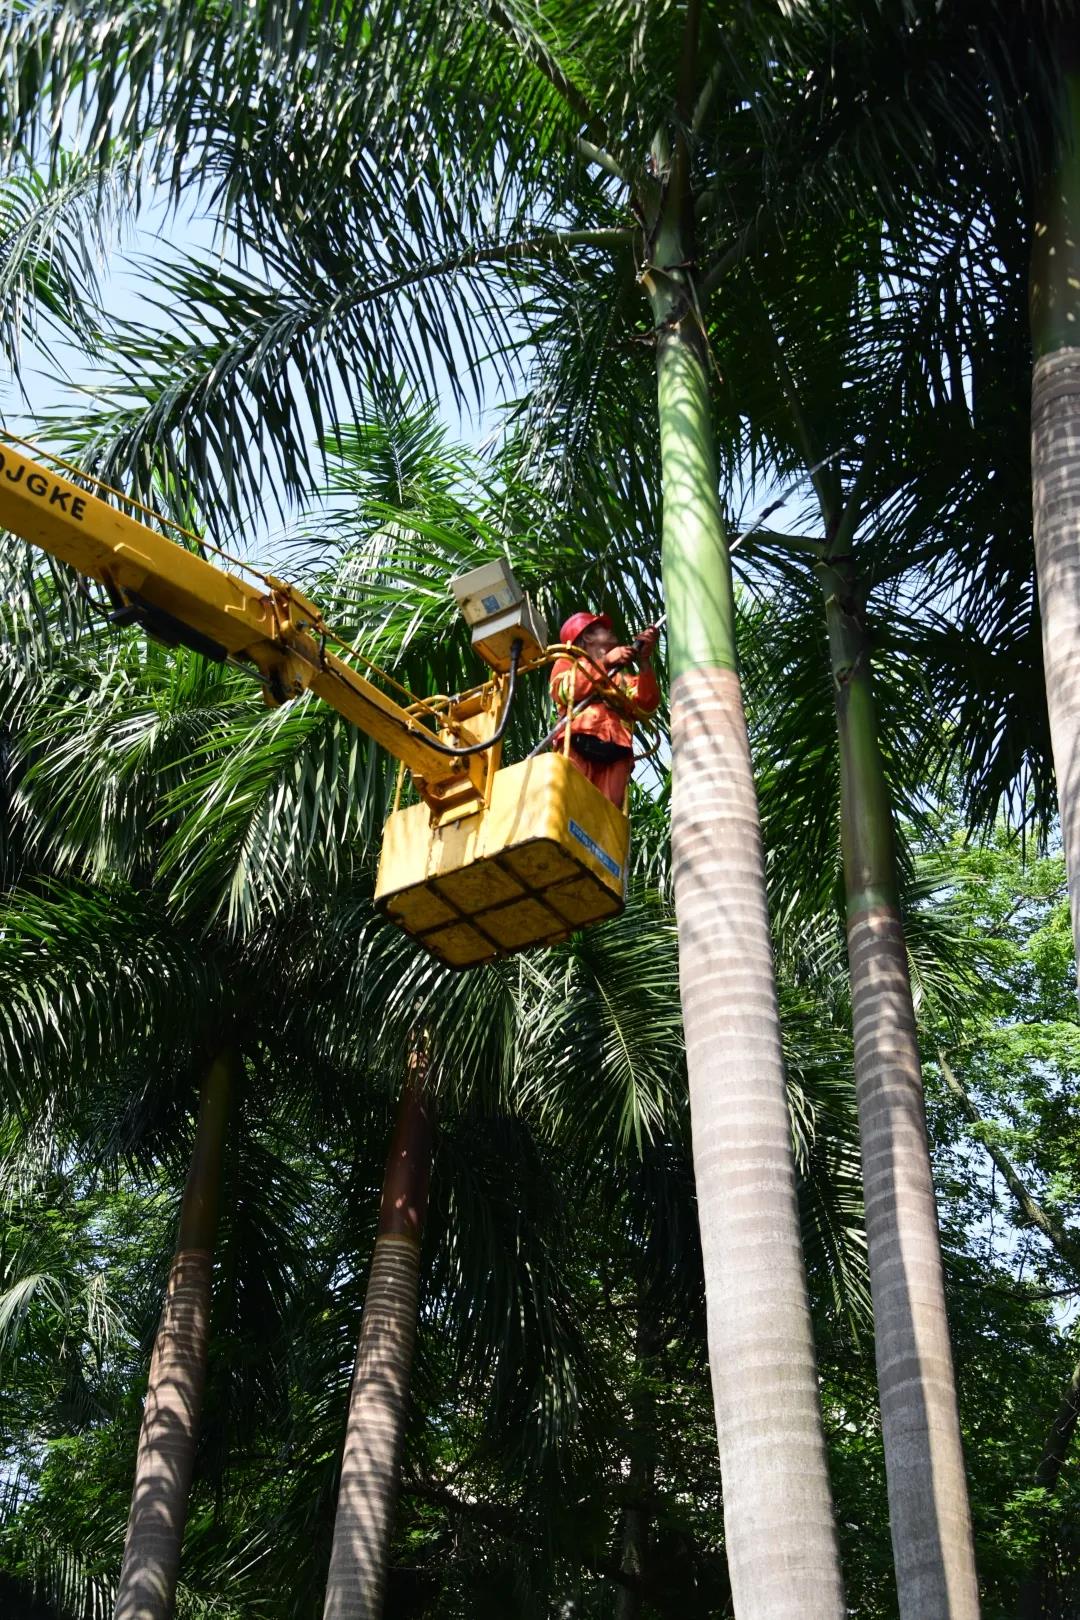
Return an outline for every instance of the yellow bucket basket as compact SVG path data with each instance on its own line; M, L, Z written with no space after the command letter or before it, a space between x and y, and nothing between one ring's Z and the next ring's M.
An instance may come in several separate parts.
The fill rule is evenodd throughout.
M438 958L456 968L464 968L532 946L556 942L580 927L618 914L624 908L629 818L594 787L562 754L548 753L496 771L488 805L436 827L423 803L393 812L385 826L375 899L384 914Z

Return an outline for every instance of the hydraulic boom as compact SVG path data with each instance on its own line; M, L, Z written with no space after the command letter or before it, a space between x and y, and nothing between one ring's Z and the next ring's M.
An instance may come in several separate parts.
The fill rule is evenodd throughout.
M250 664L263 682L267 703L278 705L310 689L409 768L423 799L436 814L486 797L488 773L498 765L498 745L483 747L496 730L508 682L500 676L459 703L400 705L326 646L329 630L319 609L286 582L261 574L256 585L220 568L53 471L6 446L0 447L0 525L58 558L105 588L113 624L137 623L161 641L184 644L210 658ZM480 751L452 759L444 749L480 744Z

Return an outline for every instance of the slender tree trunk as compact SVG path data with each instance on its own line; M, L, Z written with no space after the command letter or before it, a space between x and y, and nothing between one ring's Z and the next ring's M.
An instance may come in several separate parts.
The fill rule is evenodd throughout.
M1047 176L1034 228L1030 286L1031 326L1034 360L1032 387L1032 464L1034 545L1042 625L1047 700L1069 889L1075 957L1080 976L1080 47L1077 24L1063 25L1059 51L1064 70L1058 166ZM1049 1469L1054 1486L1079 1410L1075 1375L1051 1431L1036 1480L1043 1484ZM1040 1547L1038 1562L1020 1591L1021 1620L1033 1620L1042 1614L1045 1579L1045 1547Z
M178 1237L152 1357L137 1456L135 1480L115 1609L116 1620L167 1620L172 1615L206 1372L214 1242L217 1230L226 1126L239 1058L230 1048L214 1057L203 1082L192 1158L182 1201Z
M1072 1266L1080 1280L1080 1242L1062 1227L1032 1195L1009 1157L999 1145L990 1140L983 1140L982 1145L1005 1181L1022 1217L1042 1233L1066 1263ZM957 1098L968 1120L977 1127L985 1124L984 1118L940 1050L937 1061L947 1086Z
M945 1300L937 1214L927 1138L921 1069L906 952L896 890L892 817L878 736L865 622L850 559L837 559L823 571L839 732L842 834L855 1049L855 1063L880 1404L897 1587L902 1620L975 1620L980 1610L971 1524Z
M1073 1371L1048 1432L1034 1482L1049 1495L1054 1492L1080 1417L1080 1362ZM1021 1585L1019 1597L1019 1620L1041 1620L1044 1615L1047 1577L1047 1528L1044 1524L1035 1561L1029 1574Z
M643 1506L636 1503L627 1506L622 1512L620 1569L622 1573L639 1581L645 1577L648 1559L649 1517ZM642 1587L626 1585L619 1588L616 1595L615 1620L639 1620L643 1613ZM639 1473L630 1475L630 1490L647 1490L650 1484Z
M643 276L655 319L663 489L663 572L668 613L673 769L672 850L696 1178L707 1295L711 1372L723 1482L726 1544L737 1620L840 1620L844 1605L806 1285L757 804L736 660L730 562L719 503L705 345L685 266L693 256L682 153L651 237L651 261Z
M424 1089L424 1056L417 1051L403 1093L386 1166L377 1235L363 1310L360 1339L352 1383L323 1620L380 1620L383 1609L389 1547L399 1476L419 1299L420 1241L426 1212L431 1165L432 1130Z
M1032 390L1032 464L1034 544L1042 624L1046 690L1077 961L1080 968L1080 77L1075 46L1063 39L1063 54L1070 71L1066 74L1060 163L1047 179L1034 229L1030 292L1034 364Z

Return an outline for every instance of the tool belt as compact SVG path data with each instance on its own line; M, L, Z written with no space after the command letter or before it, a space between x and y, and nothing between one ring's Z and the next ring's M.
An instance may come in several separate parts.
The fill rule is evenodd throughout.
M610 764L633 759L633 748L599 737L587 732L571 732L571 748L587 761L598 764Z

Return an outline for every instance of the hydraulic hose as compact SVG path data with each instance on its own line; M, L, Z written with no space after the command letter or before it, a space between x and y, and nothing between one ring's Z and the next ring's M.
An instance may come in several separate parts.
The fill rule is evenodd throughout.
M460 758L484 752L502 740L510 717L510 711L515 693L518 667L524 647L522 639L516 639L511 646L509 681L503 713L497 728L490 738L464 747L455 747L445 743L424 731L424 742L444 755Z

